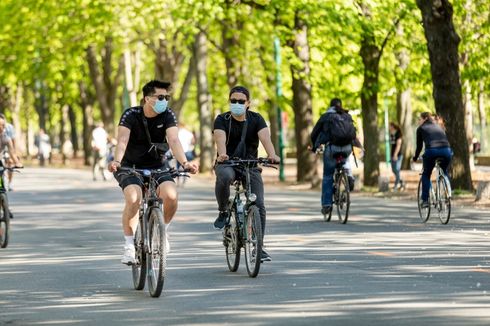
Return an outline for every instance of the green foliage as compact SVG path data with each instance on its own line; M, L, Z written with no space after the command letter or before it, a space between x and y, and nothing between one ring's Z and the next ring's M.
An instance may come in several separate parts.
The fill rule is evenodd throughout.
M155 76L155 50L162 38L169 49L178 48L186 57L185 63L189 62L194 37L199 30L205 31L208 38L208 69L209 87L216 113L227 109L228 90L225 59L228 54L240 72L238 82L250 87L254 100L253 105L258 111L267 112L266 100L275 99L275 82L276 68L273 43L276 36L280 38L282 59L281 71L284 98L280 105L292 118L291 66L302 64L288 45L292 41L295 18L303 19L308 27L308 39L310 50L310 70L309 81L312 86L313 109L316 118L324 111L332 97L342 97L346 108L360 109L360 94L363 78L363 67L359 53L362 36L371 32L377 46L381 46L398 19L404 33L394 32L386 44L381 59L378 86L380 101L394 90L412 89L414 112L433 108L431 75L425 39L420 21L420 13L412 0L390 1L363 0L370 8L370 15L362 15L361 1L315 0L286 1L282 0L166 0L154 2L139 0L43 0L1 0L0 5L0 84L13 89L20 83L25 87L24 111L34 113L33 106L36 102L36 84L42 83L49 105L50 126L56 127L63 104L71 104L77 112L77 121L81 124L79 82L89 85L89 91L93 92L89 77L86 56L87 45L94 45L100 54L107 36L113 39L115 59L126 49L134 50L138 46L142 51L142 84ZM454 0L454 14L457 31L461 37L460 52L468 53L468 60L461 70L462 80L470 80L475 91L478 83L483 82L488 94L490 69L488 50L490 46L490 31L489 10L485 0ZM188 101L184 107L184 118L197 122L196 103L196 87L192 86ZM238 43L226 54L223 50L223 31L225 26ZM403 51L408 57L408 65L401 70L397 57ZM395 95L389 95L389 101L394 104ZM390 115L394 115L394 105L390 105ZM187 69L180 71L182 80ZM119 109L123 106L117 101Z

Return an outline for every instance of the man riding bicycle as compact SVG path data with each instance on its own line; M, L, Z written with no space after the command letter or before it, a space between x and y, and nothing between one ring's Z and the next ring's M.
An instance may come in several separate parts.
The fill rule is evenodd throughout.
M117 145L113 161L109 163L108 170L113 173L123 191L125 204L122 216L122 223L125 240L124 252L121 262L125 264L135 264L134 232L137 226L140 203L142 199L142 181L137 177L118 170L121 166L142 169L156 169L168 167L164 154L169 145L175 157L185 169L194 174L198 169L197 165L187 161L178 137L177 121L174 113L167 105L170 98L169 91L171 83L154 80L147 83L143 88L143 105L126 109L121 117L118 128ZM174 181L170 176L164 175L157 179L159 184L157 192L164 203L164 222L167 229L178 207L177 189Z
M250 94L247 88L240 86L234 86L229 93L230 111L217 116L214 122L214 139L217 146L217 162L222 162L232 158L250 159L258 157L258 151L259 139L264 147L271 162L279 162L280 158L276 154L270 136L270 132L264 119L259 113L250 111ZM214 223L215 229L222 229L229 219L228 204L230 193L230 186L236 178L238 173L233 167L217 164L215 168L216 178L215 193L219 208L219 214ZM250 173L251 190L257 197L256 204L259 209L263 234L265 233L266 213L264 202L264 189L260 168L251 168ZM262 261L271 261L270 255L262 249Z
M344 153L346 160L352 152L352 148L353 144L356 140L356 132L352 118L348 112L343 109L341 99L335 98L330 101L330 108L320 118L316 124L311 134L311 139L314 152L320 145L325 144L325 148L323 156L323 169L322 192L321 203L322 207L321 212L324 215L328 215L332 208L333 182L333 177L337 161L334 156L337 153ZM350 165L347 161L344 167L348 175L349 187L352 192L354 185L354 179Z
M425 112L420 115L419 124L416 133L416 150L412 161L416 162L424 144L425 146L425 151L423 155L422 191L421 199L422 201L421 207L425 208L429 206L428 197L429 199L430 180L431 174L437 159L440 159L440 165L447 177L448 175L448 167L451 161L453 154L445 132L439 123L433 119L429 112Z

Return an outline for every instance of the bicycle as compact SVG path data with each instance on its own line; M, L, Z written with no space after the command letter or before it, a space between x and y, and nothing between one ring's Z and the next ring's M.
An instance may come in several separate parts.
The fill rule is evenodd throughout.
M452 189L448 178L441 167L440 168L441 159L437 157L434 170L436 171L435 186L433 186L434 182L431 180L429 194L429 203L428 207L422 207L422 202L421 198L422 192L422 177L420 178L418 186L417 196L418 208L420 217L423 223L427 222L430 216L431 208L437 209L438 216L442 224L446 224L449 222L451 210L451 205ZM419 174L422 176L423 172Z
M348 219L349 210L350 206L350 196L349 191L350 191L347 171L344 167L347 157L345 153L340 152L332 154L336 161L336 165L333 178L333 184L334 188L333 195L333 203L337 208L337 212L340 224L345 224ZM329 213L324 215L324 221L328 223L331 219L333 209L330 209Z
M166 260L167 256L166 239L166 233L163 216L163 203L156 193L158 185L157 181L155 177L170 176L173 178L180 176L188 176L187 171L178 171L174 169L140 169L124 167L118 168L139 178L143 184L143 197L140 209L138 224L134 239L136 263L131 265L132 269L133 285L136 290L143 290L147 279L149 292L152 297L159 297L162 291L166 272Z
M4 175L5 171L19 172L18 169L22 167L5 167L0 164L0 248L4 248L8 247L10 226L11 213L9 208L7 192L5 186L6 184Z
M240 262L241 248L244 248L246 266L248 275L253 278L258 275L260 268L263 243L263 233L259 209L255 203L257 196L251 191L250 178L250 169L260 165L267 167L275 168L269 160L264 158L246 160L242 159L233 159L218 163L236 168L240 176L236 178L233 184L235 191L233 198L230 198L228 210L230 219L223 230L223 240L228 268L232 272L237 272ZM245 197L242 201L242 195Z

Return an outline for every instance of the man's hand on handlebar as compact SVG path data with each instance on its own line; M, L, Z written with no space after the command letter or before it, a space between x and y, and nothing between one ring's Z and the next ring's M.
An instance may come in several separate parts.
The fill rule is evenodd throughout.
M121 163L118 161L111 161L108 165L108 171L111 172L115 172L121 167Z
M217 162L221 162L225 161L229 159L229 156L226 154L220 154L219 156L218 154L217 160L216 158Z
M199 168L198 164L191 162L186 162L183 166L184 169L189 171L191 174L195 174L197 173Z
M268 160L269 160L271 164L279 164L280 162L280 157L278 155L274 154L275 155L270 155L268 156Z

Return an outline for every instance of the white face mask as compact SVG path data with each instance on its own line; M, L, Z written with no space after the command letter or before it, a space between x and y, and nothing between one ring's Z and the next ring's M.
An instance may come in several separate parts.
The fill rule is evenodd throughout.
M231 103L230 106L230 110L233 115L237 116L241 116L245 113L246 109L245 104L233 103Z
M155 101L155 105L153 106L153 110L158 114L162 113L166 111L168 102L164 99L165 100L157 100Z

